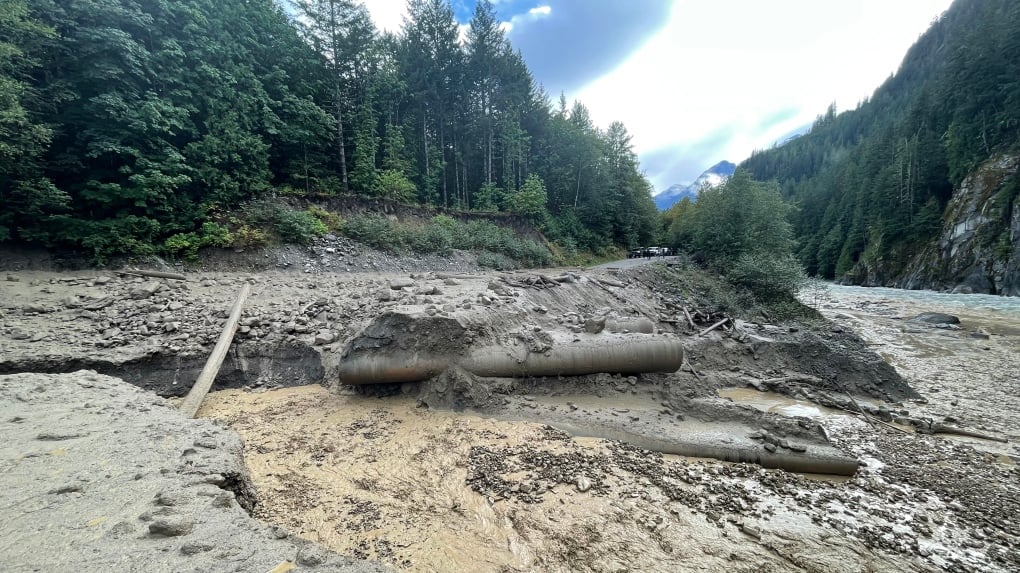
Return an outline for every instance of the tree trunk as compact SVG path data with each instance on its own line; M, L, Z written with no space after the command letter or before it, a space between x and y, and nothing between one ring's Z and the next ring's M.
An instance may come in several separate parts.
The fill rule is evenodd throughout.
M440 122L440 133L441 161L443 162L442 175L443 204L445 208L449 207L447 183L447 175L445 167L446 161L445 129L444 128L442 122Z
M465 199L464 208L466 210L470 210L470 194L468 188L468 179L467 172L468 174L467 162L463 161L462 165L463 171L463 175L462 179L464 187L464 195Z
M430 174L430 169L426 122L426 112L424 108L422 110L422 137L424 156L425 178L425 185L427 189Z
M574 208L578 207L580 184L581 178L582 164L579 163L578 170L577 181L575 193Z
M337 81L336 96L336 105L337 133L339 152L339 159L343 192L349 192L349 187L346 160L346 151L344 139L344 133L341 94L341 90Z
M335 0L329 0L330 26L329 32L333 59L332 64L335 104L335 112L337 123L337 138L339 150L339 159L342 185L342 189L345 193L349 191L344 134L342 103L342 89L338 59L340 50L340 43L336 4Z

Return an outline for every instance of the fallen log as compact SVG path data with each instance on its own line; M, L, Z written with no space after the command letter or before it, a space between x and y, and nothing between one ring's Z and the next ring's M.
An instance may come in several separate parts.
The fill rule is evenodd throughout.
M178 408L182 415L188 418L194 418L202 402L212 385L234 337L243 308L250 291L250 284L245 281L235 301L228 319L213 351L193 386Z
M705 335L723 325L730 320L728 316L700 332L698 335L700 337Z
M931 424L931 432L935 434L943 434L956 435L981 439L1002 443L1008 443L1007 439L1002 438L962 428L939 423Z
M614 279L604 278L598 278L597 281L601 284L615 287L620 288L624 288L626 285L622 282L618 281Z
M856 400L850 393L850 392L844 389L844 393L850 400L865 420L872 428L876 427L874 422L869 414L860 406Z
M622 333L626 331L634 333L653 334L655 331L655 323L646 317L612 317L606 319L605 326L606 330L613 333Z
M136 276L155 278L162 278L176 280L187 281L187 277L184 274L159 271L137 270L131 269L133 270L121 271L113 271L118 274Z
M547 286L553 287L560 286L560 283L555 280L556 279L547 275L541 274L537 276L542 284L543 283Z
M691 328L695 330L696 326L686 306L682 306L682 309L685 316Z
M823 381L819 378L811 375L798 373L793 375L764 379L759 382L770 386L774 386L779 384L791 382L801 382L813 385L819 385Z

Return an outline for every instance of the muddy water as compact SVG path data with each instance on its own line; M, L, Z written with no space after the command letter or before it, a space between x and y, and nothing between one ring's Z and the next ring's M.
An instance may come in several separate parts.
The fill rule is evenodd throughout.
M223 420L245 439L247 463L261 500L260 518L343 553L384 561L399 570L421 572L580 571L751 571L764 562L781 569L785 559L767 546L747 542L746 538L667 498L645 478L613 464L598 468L609 495L593 490L581 493L571 484L559 484L544 493L541 504L488 498L473 491L465 482L472 462L471 447L484 447L493 450L520 447L545 455L578 453L609 454L606 441L599 438L552 439L539 424L501 420L416 408L414 399L404 396L381 399L336 394L318 385L255 393L230 390L210 393L199 415ZM805 515L792 515L769 521L771 531L799 541L782 552L809 555L806 562L817 558L811 547L828 541ZM662 462L711 471L721 463L666 455ZM535 468L518 466L511 455L503 479L528 481ZM839 565L818 570L857 570L860 558L849 557L847 569L835 550L826 558Z
M952 423L1011 439L1008 445L968 437L942 436L946 439L966 444L1000 455L1018 456L1020 436L1020 298L983 295L955 295L932 292L830 285L826 293L805 300L835 322L855 331L881 356L893 365L924 396L921 401L907 404L913 414L938 420L949 419ZM940 312L954 315L960 318L960 330L930 329L907 320L923 312Z
M816 420L831 416L852 416L847 412L835 409L827 408L811 402L794 399L784 395L772 392L762 392L749 388L728 388L718 390L718 394L724 398L728 398L738 403L750 406L763 411L791 417L804 417Z
M861 546L855 539L816 527L808 513L776 498L774 518L754 522L769 531L759 544L730 525L723 528L689 506L666 498L643 477L614 464L603 468L610 495L580 491L566 483L545 492L542 503L488 499L464 483L471 467L473 445L496 450L521 446L551 453L606 451L606 442L598 437L551 441L538 424L418 409L410 397L379 399L338 395L317 386L256 394L233 391L211 393L200 416L223 419L245 438L248 465L262 500L261 518L344 553L381 560L402 571L736 571L805 569L818 571L917 570L915 563L893 563ZM956 416L969 427L987 426L991 432L1017 425L1020 406L1009 401L1020 395L1016 388L1017 322L1007 309L986 305L982 308L942 307L925 300L905 301L865 288L863 293L834 293L822 303L822 310L840 324L858 331L918 387L930 403L907 404L913 412ZM756 396L732 394L730 398L780 413L861 423L839 413L754 392ZM908 332L902 319L923 311L946 311L962 317L965 330ZM653 417L654 405L639 401L613 404L611 408L650 411L619 413ZM501 478L527 480L533 468L518 466L511 460ZM722 464L667 456L663 464L692 465L710 470ZM970 338L969 332L978 327L991 335L989 340ZM571 397L573 404L582 409L597 406ZM747 479L748 492L762 487Z
M501 566L521 567L533 559L509 518L465 486L467 449L471 444L499 438L507 444L535 438L532 428L512 429L497 422L416 408L412 397L380 399L336 395L317 385L256 394L228 391L211 394L199 415L224 419L249 443L248 465L267 512L264 518L308 539L320 542L340 552L388 561L410 571L492 571Z
M563 549L591 537L601 521L618 524L598 533L599 542L638 546L655 545L646 529L620 526L627 520L627 504L562 486L546 493L544 503L533 506L491 502L465 485L471 446L501 447L541 443L543 449L554 453L577 448L603 450L603 440L545 442L539 425L486 419L473 416L416 408L412 397L396 397L383 400L352 396L339 396L317 386L275 390L261 394L227 391L210 394L199 415L224 420L244 437L248 450L247 463L262 500L263 519L343 553L382 560L404 571L487 572L507 570L572 570ZM596 559L613 561L617 557L590 547Z

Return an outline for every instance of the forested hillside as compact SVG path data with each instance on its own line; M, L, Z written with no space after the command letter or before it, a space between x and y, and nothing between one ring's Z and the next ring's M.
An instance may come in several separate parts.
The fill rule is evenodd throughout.
M240 206L265 196L356 194L465 210L510 211L530 218L561 244L595 250L611 244L648 244L654 227L655 210L625 127L617 122L604 131L596 128L582 103L553 102L534 81L524 61L505 38L490 2L479 2L463 44L448 0L410 0L410 14L400 35L379 35L365 8L353 0L301 0L288 12L272 0L0 0L0 240L85 249L99 259L112 255L158 252L166 243L202 228L210 236L245 223Z
M957 0L908 51L898 71L854 110L837 114L834 107L818 119L810 133L782 146L756 153L742 165L757 179L778 180L784 195L798 206L792 215L799 257L810 273L830 278L848 276L851 280L903 286L903 275L913 255L935 244L943 225L955 222L942 219L955 188L993 155L1020 150L1020 3L1010 0ZM986 208L988 221L981 221L976 238L1002 258L1011 256L1010 228L1020 192L1014 176L1005 175ZM933 277L939 270L927 270Z

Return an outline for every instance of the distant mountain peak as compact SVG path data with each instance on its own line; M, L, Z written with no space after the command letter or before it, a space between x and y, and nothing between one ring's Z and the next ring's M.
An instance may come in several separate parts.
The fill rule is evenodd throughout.
M702 175L706 173L715 173L727 177L731 177L734 173L737 166L733 163L726 160L723 160L714 165L707 170Z
M736 164L723 160L704 171L694 182L687 184L676 184L657 194L653 198L657 208L661 211L667 210L675 204L681 201L684 197L688 197L692 200L696 200L699 192L704 186L715 187L724 183L735 172Z

